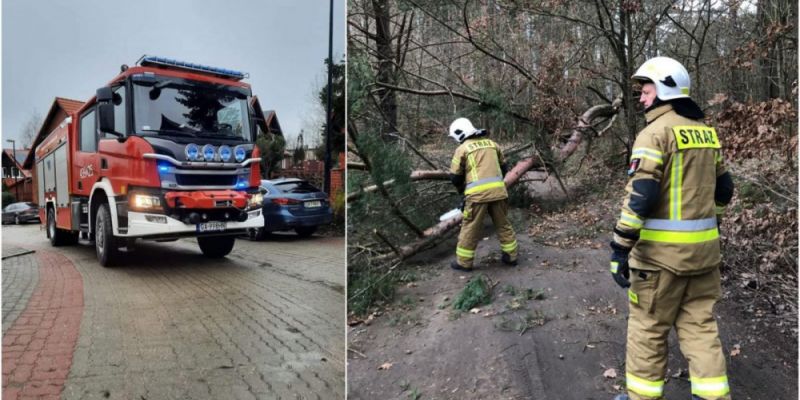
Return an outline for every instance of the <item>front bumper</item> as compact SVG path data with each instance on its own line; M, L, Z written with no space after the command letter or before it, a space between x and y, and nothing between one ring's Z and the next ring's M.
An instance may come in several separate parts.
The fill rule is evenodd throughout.
M324 213L304 216L297 216L292 214L286 210L282 210L277 213L265 214L264 217L265 224L263 225L266 231L273 231L290 230L299 227L316 226L330 224L334 218L332 212L329 207Z
M197 233L197 224L188 224L174 218L160 214L152 214L140 212L129 211L127 215L128 217L128 226L127 233L117 235L121 237L152 239L161 239L178 237L197 236L209 236L232 235L240 234L245 232L251 228L259 228L264 226L264 217L260 208L256 208L248 212L248 219L242 222L234 221L226 221L226 230L217 232Z

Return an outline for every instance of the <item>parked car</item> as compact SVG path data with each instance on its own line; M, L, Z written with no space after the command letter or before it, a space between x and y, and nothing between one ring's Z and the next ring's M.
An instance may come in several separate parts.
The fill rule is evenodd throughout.
M12 223L17 224L26 223L32 221L40 222L39 212L39 208L37 204L30 202L17 202L9 205L2 210L2 224Z
M282 178L273 180L262 180L260 187L263 199L264 228L251 232L256 238L263 238L266 234L276 231L294 230L301 237L307 237L312 235L320 225L331 224L333 215L328 199L328 195L305 180L294 178Z

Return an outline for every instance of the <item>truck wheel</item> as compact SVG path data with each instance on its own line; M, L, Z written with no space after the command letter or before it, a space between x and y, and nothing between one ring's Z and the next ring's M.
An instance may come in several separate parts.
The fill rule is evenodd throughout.
M303 238L309 237L315 233L317 229L317 226L308 226L306 227L299 227L295 228L295 230L298 235L299 236Z
M111 221L111 217L108 204L101 204L97 212L95 228L95 242L97 257L100 264L105 267L113 265L118 260L118 249L116 239L113 235L113 231Z
M47 234L52 246L72 245L78 243L78 232L73 232L65 230L59 229L56 226L55 211L51 208L47 210L46 218L47 222Z
M54 210L51 208L47 210L47 236L49 239L52 246L58 246L62 245L62 241L60 239L56 226Z
M200 249L205 256L211 258L220 258L226 256L232 251L235 241L235 236L212 236L210 237L199 237L197 238Z

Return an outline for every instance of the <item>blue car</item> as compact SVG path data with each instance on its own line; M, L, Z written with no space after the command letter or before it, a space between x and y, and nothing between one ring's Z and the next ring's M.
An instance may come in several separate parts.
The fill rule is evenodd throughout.
M253 232L254 236L259 239L274 231L282 231L293 230L301 237L307 237L312 235L320 225L330 224L333 218L333 214L326 194L306 181L295 178L282 178L273 180L262 180L260 187L263 199L264 228Z

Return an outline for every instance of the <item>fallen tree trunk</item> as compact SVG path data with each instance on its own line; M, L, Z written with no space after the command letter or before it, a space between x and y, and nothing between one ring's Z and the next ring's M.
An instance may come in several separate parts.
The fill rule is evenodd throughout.
M431 180L449 180L449 172L440 170L419 170L417 171L413 171L410 175L410 181ZM347 202L352 201L357 199L364 194L378 190L378 185L372 185L347 195ZM391 180L384 181L382 185L384 187L389 187L395 183L395 179L389 179Z
M582 141L586 130L593 129L594 121L599 118L609 118L617 113L622 102L619 97L611 104L594 106L588 109L578 120L578 124L572 131L566 143L559 148L554 149L555 157L559 162L564 160L574 153ZM452 218L441 222L436 225L425 230L422 237L407 245L400 247L397 256L404 260L423 250L461 223L463 216L460 214ZM517 183L522 176L531 169L544 166L541 158L530 157L521 160L505 175L504 180L506 187L510 187ZM413 171L419 176L423 176L427 173L437 176L434 171Z

